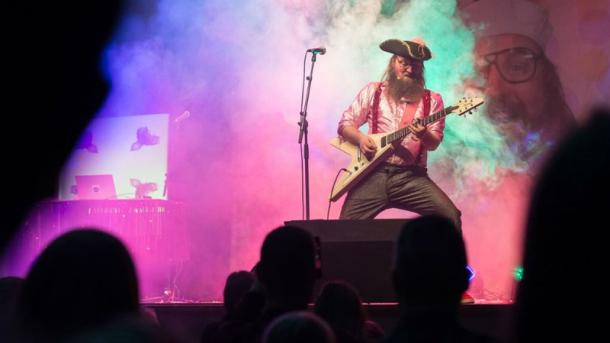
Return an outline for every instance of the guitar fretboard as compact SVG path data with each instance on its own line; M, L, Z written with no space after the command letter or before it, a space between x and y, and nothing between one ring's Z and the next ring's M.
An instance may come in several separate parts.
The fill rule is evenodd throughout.
M449 106L440 111L434 113L428 116L418 119L419 123L424 126L428 125L443 118L458 108L458 106ZM383 147L386 145L403 138L408 135L411 131L408 127L404 127L381 138L381 146Z

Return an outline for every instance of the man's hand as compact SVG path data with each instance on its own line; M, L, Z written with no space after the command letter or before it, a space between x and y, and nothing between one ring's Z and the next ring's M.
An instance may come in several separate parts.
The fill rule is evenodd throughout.
M374 141L371 137L363 135L359 140L359 147L361 151L367 158L369 161L374 156L377 150L377 147Z
M412 134L412 139L416 141L423 139L423 138L427 131L426 132L426 127L422 125L417 121L416 121L409 125L408 126L408 127Z

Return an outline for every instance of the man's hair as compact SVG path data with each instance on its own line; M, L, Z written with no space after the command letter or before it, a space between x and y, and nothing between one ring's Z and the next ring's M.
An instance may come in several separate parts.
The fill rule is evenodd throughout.
M307 343L311 342L324 343L330 343L335 342L335 336L330 326L322 319L313 313L304 311L287 312L280 316L270 323L265 330L262 340L263 343L279 343L284 342Z
M241 300L255 282L255 277L253 273L246 271L232 272L227 278L223 292L223 297L225 308L232 315Z
M468 285L467 259L464 242L461 234L448 219L434 215L430 215L417 218L405 224L398 238L394 271L394 276L396 291L401 301L418 303L422 304L437 303L445 305L458 305L461 294L467 289Z
M115 318L138 313L139 305L138 281L134 264L126 247L119 239L112 235L95 229L78 229L62 235L50 243L37 258L28 274L24 283L18 307L19 317L23 333L32 333L47 338L56 338L82 330L95 327Z
M284 226L274 230L267 235L262 245L260 261L256 271L260 281L264 285L270 296L278 296L289 301L288 297L297 302L306 304L311 295L316 277L315 260L315 245L313 236L307 231L298 227Z
M356 289L348 283L340 281L333 281L325 284L314 306L314 312L329 323L334 330L342 330L358 337L362 337L366 318L362 305L362 301Z

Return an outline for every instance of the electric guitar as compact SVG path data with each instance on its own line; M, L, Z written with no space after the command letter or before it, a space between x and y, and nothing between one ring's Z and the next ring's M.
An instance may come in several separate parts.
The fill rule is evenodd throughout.
M374 140L377 147L375 155L369 160L361 151L358 145L355 145L339 137L337 137L330 141L331 145L351 156L351 161L345 172L336 182L331 193L330 200L335 201L352 188L369 174L378 165L387 159L393 152L393 147L392 143L402 139L411 133L407 126L391 133L381 133L368 135ZM471 111L484 103L483 98L477 97L471 98L462 98L455 105L447 107L442 110L425 117L417 119L420 124L425 126L439 120L452 113L462 115L473 112Z

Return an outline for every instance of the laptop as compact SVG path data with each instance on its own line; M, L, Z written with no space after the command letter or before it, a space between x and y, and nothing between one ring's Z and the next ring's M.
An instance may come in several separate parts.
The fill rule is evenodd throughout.
M81 200L104 199L117 199L116 190L112 174L105 174L101 175L75 175L77 192L76 193L76 198Z

